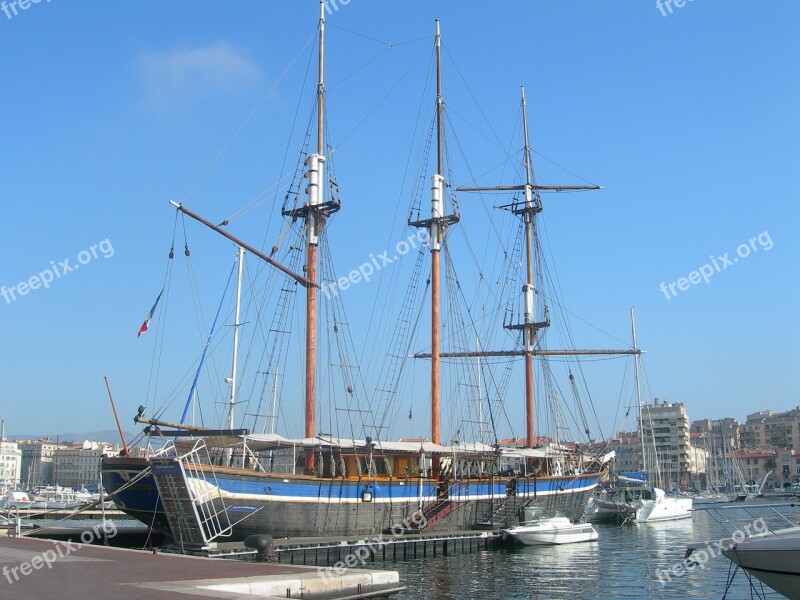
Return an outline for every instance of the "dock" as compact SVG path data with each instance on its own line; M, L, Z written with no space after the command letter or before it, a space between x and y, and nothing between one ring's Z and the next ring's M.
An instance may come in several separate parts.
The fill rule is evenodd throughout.
M1 536L0 541L0 597L4 600L41 600L64 597L87 597L87 590L94 590L88 595L106 600L124 600L141 595L151 600L161 600L190 597L241 600L248 598L298 598L315 600L386 597L403 590L396 571L361 569L325 570L309 566L216 559L33 539Z
M335 537L302 537L277 539L273 541L275 560L280 564L330 567L340 564L350 556L357 556L361 564L385 561L432 558L462 553L480 552L498 547L502 542L502 534L498 531L465 530L436 533L417 533L395 536L388 534L347 538ZM246 548L242 542L221 542L209 548L199 549L184 548L184 553L209 557L240 557L257 554L255 550Z

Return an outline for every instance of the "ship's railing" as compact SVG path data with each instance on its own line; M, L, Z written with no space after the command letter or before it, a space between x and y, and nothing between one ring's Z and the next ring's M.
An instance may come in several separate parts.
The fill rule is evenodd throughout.
M743 505L737 503L729 506L711 506L693 507L692 511L704 511L726 531L731 534L741 531L743 526L752 523L759 521L770 531L774 531L799 525L796 521L798 516L795 511L794 522L787 514L777 509L797 509L798 505L794 503L782 503L768 504L762 503Z

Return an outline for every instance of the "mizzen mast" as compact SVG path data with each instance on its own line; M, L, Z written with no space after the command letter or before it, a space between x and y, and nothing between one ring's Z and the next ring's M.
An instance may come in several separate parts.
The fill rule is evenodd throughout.
M537 198L538 206L534 207L533 198L533 181L527 118L527 108L524 87L521 87L521 96L524 138L524 156L526 176L524 213L522 213L525 233L527 278L523 291L525 305L523 335L523 343L525 354L526 426L526 446L530 448L534 446L534 397L533 374L533 344L538 327L549 327L549 316L546 314L546 321L538 324L534 322L534 309L533 288L532 225L536 209L541 211L541 205Z
M521 96L524 142L524 163L526 175L525 185L484 187L461 187L457 191L498 192L503 191L524 192L524 203L520 207L516 202L501 208L506 208L522 218L524 226L526 261L526 280L522 287L524 322L519 324L509 324L504 327L511 330L521 330L523 348L521 353L524 357L525 369L526 443L526 447L531 448L535 445L534 424L534 384L533 365L534 347L538 331L550 325L549 314L545 308L544 321L537 322L535 318L535 300L533 243L535 216L542 211L542 204L538 192L542 191L591 190L600 189L599 186L539 186L534 183L527 117L527 106L524 87L521 87Z

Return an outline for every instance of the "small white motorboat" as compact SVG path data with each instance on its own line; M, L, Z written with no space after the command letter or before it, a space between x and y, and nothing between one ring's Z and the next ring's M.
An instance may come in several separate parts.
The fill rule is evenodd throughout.
M503 531L504 539L514 539L525 545L551 545L595 541L599 537L598 533L590 523L573 523L559 511L543 511L539 509L523 508L524 521L519 525Z
M23 509L29 509L32 505L32 501L28 494L24 492L8 491L0 500L0 509L6 510Z
M636 515L636 523L647 523L683 519L692 517L692 500L688 498L683 498L667 497L663 489L652 487L649 496L644 496L639 500Z

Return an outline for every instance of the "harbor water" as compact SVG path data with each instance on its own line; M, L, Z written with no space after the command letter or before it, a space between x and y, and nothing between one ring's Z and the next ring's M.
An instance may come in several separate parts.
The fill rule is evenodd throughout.
M408 600L436 598L535 599L666 598L722 598L732 571L730 562L723 556L717 556L679 576L668 570L683 564L687 544L698 541L717 541L731 535L705 511L697 511L691 520L625 526L598 523L599 541L553 546L518 547L405 561L376 561L372 567L399 570L402 584L408 587L397 599ZM754 579L756 592L752 590L744 572L740 571L734 576L726 597L730 599L761 598L779 599L784 598ZM774 512L754 504L747 509L756 517L762 516L773 528L790 526L774 519ZM755 521L739 508L725 513L742 528L745 523ZM796 507L780 510L797 523L798 513Z

